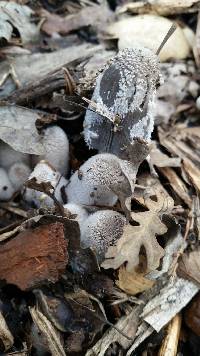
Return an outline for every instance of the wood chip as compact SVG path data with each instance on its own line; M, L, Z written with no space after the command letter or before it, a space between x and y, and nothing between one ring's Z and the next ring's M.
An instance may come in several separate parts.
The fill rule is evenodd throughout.
M68 258L67 251L67 241L64 236L63 224L59 223L53 223L55 224L44 225L31 230L30 229L20 233L14 238L0 245L0 257L1 261L0 270L0 279L16 285L23 290L27 290L43 283L46 281L56 282L59 278L59 277L65 270Z

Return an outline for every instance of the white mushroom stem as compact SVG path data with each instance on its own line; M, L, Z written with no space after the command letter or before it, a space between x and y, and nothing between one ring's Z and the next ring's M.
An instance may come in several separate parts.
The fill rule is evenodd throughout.
M2 141L0 141L0 167L4 168L7 170L14 164L18 162L26 164L28 167L30 164L30 155L19 152L15 150L10 146L4 142Z
M58 172L45 161L40 161L36 166L32 173L30 175L28 181L34 178L37 184L50 183L52 187L51 193L53 193L55 198L61 203L63 204L62 193L63 188L63 192L67 184L67 180ZM54 202L52 198L51 198L46 194L42 192L38 191L34 189L26 188L24 195L24 199L29 203L34 204L38 208L42 206L50 207L54 207Z
M0 200L7 201L11 198L14 192L14 189L9 179L7 172L2 168L0 168Z
M10 168L8 172L8 176L15 190L16 191L20 189L22 189L21 188L26 180L27 180L31 172L31 170L29 166L28 166L24 163L16 162L18 163L14 163Z
M63 130L63 129L58 126L52 126L43 130L43 143L46 153L42 156L33 156L33 161L36 165L41 159L43 159L47 161L59 172L63 175L66 175L68 171L69 159L69 142L67 136Z
M67 209L72 215L76 215L75 218L75 220L79 222L79 224L80 224L86 220L88 216L88 213L86 209L85 209L81 206L77 204L71 203L69 203L64 205L64 209Z
M123 232L123 228L126 223L126 220L124 216L117 212L109 210L103 210L94 213L89 216L85 221L80 224L81 236L81 246L84 248L91 248L95 252L97 259L99 263L103 262L104 258L105 258L105 254L109 246L113 245L121 236Z

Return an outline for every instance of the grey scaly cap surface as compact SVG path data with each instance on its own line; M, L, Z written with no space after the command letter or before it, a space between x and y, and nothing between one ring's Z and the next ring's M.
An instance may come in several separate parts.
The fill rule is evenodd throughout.
M90 148L94 148L99 150L99 152L109 152L114 154L123 159L128 159L134 163L134 158L131 154L135 152L134 141L136 139L143 140L149 142L154 125L154 118L153 114L154 100L157 84L159 84L160 78L159 64L158 57L149 49L138 46L133 49L126 49L118 53L105 67L103 71L97 78L96 85L91 101L95 103L95 112L87 110L84 123L84 136L86 141ZM114 133L112 121L116 114L120 120L117 131ZM92 103L88 108L92 108Z
M105 254L109 246L113 245L122 235L124 226L126 224L126 220L124 216L117 212L110 210L101 210L90 215L85 221L80 224L81 236L81 245L84 249L89 247L95 252L98 262L100 263L104 260Z

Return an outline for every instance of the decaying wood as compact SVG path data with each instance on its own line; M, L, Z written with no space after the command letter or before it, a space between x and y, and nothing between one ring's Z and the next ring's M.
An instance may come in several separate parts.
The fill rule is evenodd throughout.
M160 293L151 300L146 304L141 315L142 319L150 325L158 332L181 310L183 309L197 292L198 292L199 288L196 284L187 280L177 277L174 282L170 280L168 282L160 292Z
M69 48L61 49L55 52L42 54L38 53L30 55L24 55L17 57L13 60L6 60L1 62L0 67L1 79L6 73L10 71L10 65L12 65L15 71L17 77L20 78L21 87L28 84L30 85L34 82L42 79L50 73L59 69L64 66L68 66L68 64L78 60L88 58L97 51L101 50L102 46L98 45L83 44L79 45L76 45ZM5 87L1 94L1 98L6 98L15 89L15 84Z
M138 324L139 320L139 313L141 309L141 306L137 306L132 309L132 311L127 316L123 317L116 323L116 327L120 330L121 330L127 335L127 339L122 335L115 329L110 329L105 332L103 336L92 348L87 351L86 356L91 356L96 355L101 356L105 355L106 350L107 350L112 343L116 342L120 345L125 349L127 349L132 343L134 339Z
M0 257L1 261L0 270L0 279L16 285L23 290L28 289L48 280L53 282L57 281L60 276L65 270L68 258L67 251L67 241L64 237L63 225L60 223L53 223L55 224L44 225L32 230L27 230L18 234L15 238L6 242L0 246Z
M181 323L182 319L181 314L177 314L172 320L169 325L167 329L167 334L162 344L161 348L159 352L159 356L176 356L177 354L177 349L179 338L181 326Z

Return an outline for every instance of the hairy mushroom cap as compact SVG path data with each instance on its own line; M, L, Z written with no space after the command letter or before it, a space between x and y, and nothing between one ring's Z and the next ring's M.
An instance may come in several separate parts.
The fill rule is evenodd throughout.
M42 156L34 156L33 160L36 164L37 163L42 159L46 160L47 161L59 172L63 175L66 175L68 170L69 160L69 143L68 138L63 129L58 126L51 126L43 130L43 144L45 148L46 153Z
M130 151L135 139L150 140L154 125L154 107L156 87L160 80L159 61L157 56L149 49L137 45L134 49L128 48L121 51L111 60L107 64L102 72L97 78L94 92L90 104L85 116L84 125L84 134L85 140L89 147L97 149L100 152L107 152L112 153L123 159L127 159L135 162L131 158ZM116 130L112 129L114 125Z
M46 184L50 184L52 187L52 193L54 191L54 195L57 200L61 203L63 203L62 194L62 189L67 185L67 180L58 172L45 161L40 161L36 166L33 171L30 175L28 181L34 180L39 185ZM24 198L28 203L32 203L37 207L45 206L50 207L54 206L53 199L46 194L37 190L29 188L25 188Z
M113 245L121 236L123 232L123 228L126 223L126 220L124 216L117 212L109 210L104 210L93 213L80 225L81 235L81 245L84 249L89 247L95 252L98 262L100 263L104 260L105 254L109 246Z
M8 169L14 164L18 162L26 164L28 167L30 164L30 155L14 150L11 146L6 143L2 141L0 141L0 167L4 168L7 170Z
M72 215L76 215L75 220L76 220L80 223L84 222L87 218L88 217L88 213L86 209L85 209L80 205L72 203L68 203L64 205L64 209L67 209Z
M14 192L14 189L9 179L7 172L2 168L0 168L0 200L6 201L9 200L12 196Z
M16 162L18 163L14 163L10 168L8 172L8 176L15 190L17 190L21 188L24 183L28 178L31 172L31 170L29 166L28 166L24 163Z
M121 178L121 170L117 159L114 155L108 154L99 154L90 158L81 166L79 170L74 173L70 179L70 181L66 189L66 193L69 203L73 202L78 204L89 205L113 206L117 200L117 196L111 191L110 186L115 181Z

